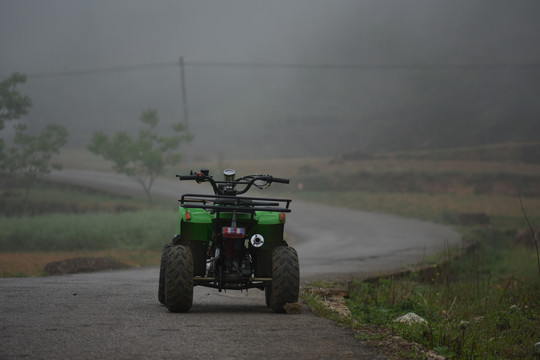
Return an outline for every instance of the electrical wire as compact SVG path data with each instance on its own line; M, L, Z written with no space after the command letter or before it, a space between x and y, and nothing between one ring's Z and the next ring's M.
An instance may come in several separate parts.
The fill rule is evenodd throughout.
M185 61L183 65L187 67L208 68L228 68L251 69L296 69L361 70L386 71L395 70L495 70L518 69L540 69L540 62L512 63L489 63L423 64L404 63L398 64L360 64L362 63L340 64L322 63L318 64L296 63L249 62L230 62L212 61L208 62L200 61ZM112 73L129 72L171 68L180 66L179 62L158 62L152 63L85 69L69 71L48 72L27 74L27 78L47 78Z

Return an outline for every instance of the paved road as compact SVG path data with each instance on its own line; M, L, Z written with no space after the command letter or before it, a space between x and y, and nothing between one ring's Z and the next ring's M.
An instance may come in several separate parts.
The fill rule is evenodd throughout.
M2 310L0 316L0 359L65 359L147 359L151 358L218 359L372 359L383 358L370 351L347 331L326 320L315 317L305 307L302 315L273 314L264 304L264 293L258 290L220 293L214 290L196 287L193 310L186 314L171 314L156 300L158 268L152 268L41 278L15 279L0 279ZM302 280L325 276L335 277L347 273L363 274L390 270L419 260L427 254L444 249L446 241L451 244L459 242L459 235L444 227L392 216L340 209L294 201L293 212L288 218L287 229L299 254ZM100 174L77 171L65 171L52 178L104 187L116 191L129 193L138 190L136 185L114 174ZM154 186L156 196L175 199L183 192L201 192L202 186L160 180Z
M189 313L174 315L156 301L157 268L146 269L30 279L0 279L2 308L0 319L0 359L266 359L373 359L381 358L367 349L348 332L332 323L307 313L292 315L272 313L264 304L263 292L259 291L219 293L210 289L196 287L195 304Z

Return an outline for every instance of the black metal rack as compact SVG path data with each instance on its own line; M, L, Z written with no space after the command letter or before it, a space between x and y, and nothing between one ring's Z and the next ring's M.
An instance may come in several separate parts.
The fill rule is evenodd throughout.
M199 208L207 210L212 210L220 212L230 212L253 213L256 211L281 212L288 213L292 212L289 206L292 200L290 199L269 198L251 197L243 197L222 195L218 196L214 195L190 194L185 194L179 199L180 205L184 208Z

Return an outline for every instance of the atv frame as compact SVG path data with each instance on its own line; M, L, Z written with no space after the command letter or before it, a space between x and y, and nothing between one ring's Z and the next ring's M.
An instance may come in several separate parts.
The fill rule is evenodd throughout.
M269 175L250 175L234 181L234 170L229 169L224 171L225 181L215 181L205 169L187 176L177 175L180 180L194 180L200 183L209 181L214 191L214 195L195 194L183 194L179 201L179 232L163 249L160 270L158 298L171 312L186 312L191 308L193 301L193 286L203 286L217 289L217 291L259 289L265 291L266 305L276 312L283 312L284 304L297 302L299 290L299 271L298 256L295 250L287 245L283 235L286 213L291 212L289 199L237 196L245 193L253 186L263 189L267 188L274 182L289 183L288 179L275 178Z

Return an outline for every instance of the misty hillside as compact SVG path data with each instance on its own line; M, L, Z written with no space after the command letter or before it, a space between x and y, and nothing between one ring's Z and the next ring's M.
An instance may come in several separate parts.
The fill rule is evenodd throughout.
M179 58L184 57L189 130L196 136L188 151L202 158L240 158L318 156L354 151L369 152L447 148L514 141L535 141L540 131L540 92L539 1L473 1L392 0L384 1L310 0L250 1L246 0L154 2L133 1L0 1L1 78L17 71L30 75L26 84L19 89L31 97L34 104L27 119L35 130L51 122L64 124L71 132L70 147L85 147L95 130L137 132L139 112L148 107L158 108L164 133L174 121L184 121Z

